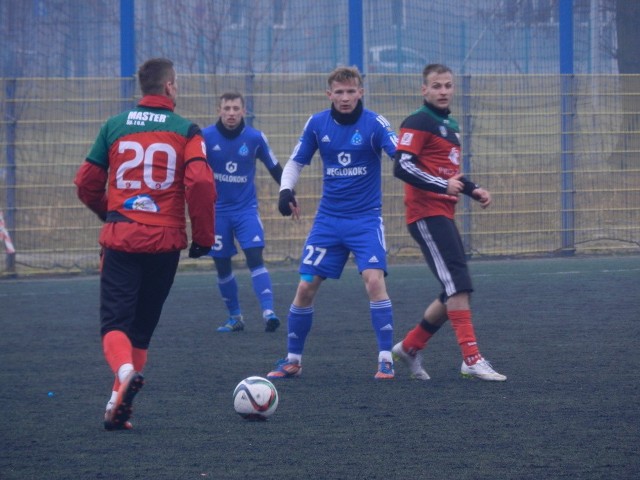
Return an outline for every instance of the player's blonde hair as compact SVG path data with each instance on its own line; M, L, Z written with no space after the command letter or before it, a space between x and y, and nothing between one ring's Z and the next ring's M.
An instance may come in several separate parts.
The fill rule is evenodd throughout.
M331 72L327 80L329 88L331 88L333 82L346 83L352 80L356 80L360 88L363 84L362 77L357 67L353 66L351 67L341 66L343 67L338 67Z

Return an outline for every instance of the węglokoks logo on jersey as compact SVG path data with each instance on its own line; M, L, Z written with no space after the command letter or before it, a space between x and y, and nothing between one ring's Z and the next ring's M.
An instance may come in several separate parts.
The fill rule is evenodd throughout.
M344 168L328 167L326 170L326 176L339 176L343 177L352 176L359 176L367 174L367 166L351 167L347 167L352 163L351 154L346 152L340 152L337 156L337 162Z
M238 163L230 160L225 163L225 169L227 173L219 173L214 171L214 176L215 180L219 182L232 183L240 184L248 182L248 177L245 175L234 175L238 169Z
M225 165L225 170L231 174L235 173L237 170L237 163L232 161L228 161Z
M346 166L350 164L351 162L351 156L349 153L341 152L338 155L338 161L342 166Z

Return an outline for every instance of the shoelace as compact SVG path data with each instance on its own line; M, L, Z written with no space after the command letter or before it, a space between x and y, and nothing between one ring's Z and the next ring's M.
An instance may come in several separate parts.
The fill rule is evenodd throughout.
M382 371L384 373L390 373L392 370L392 363L390 362L380 362L381 364L380 371Z
M487 369L491 371L495 371L489 361L483 358L484 359L479 360L474 366L476 365L480 368Z

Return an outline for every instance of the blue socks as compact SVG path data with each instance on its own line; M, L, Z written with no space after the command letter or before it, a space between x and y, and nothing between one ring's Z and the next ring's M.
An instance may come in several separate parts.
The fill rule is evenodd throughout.
M303 351L306 338L311 329L313 317L313 306L307 307L297 307L292 304L290 307L288 318L288 352L301 355Z
M382 301L370 302L370 307L371 321L378 343L378 347L379 351L389 351L392 349L393 341L393 316L391 300L387 299Z
M263 312L267 310L274 311L273 304L274 306L272 286L268 270L264 266L251 270L251 277L254 291L259 301Z
M290 307L288 318L288 352L295 354L302 355L306 338L311 329L313 318L313 306L307 307L296 307L293 303ZM371 321L377 339L379 351L391 351L393 344L393 314L391 300L388 299L376 302L370 302Z
M231 315L236 315L240 314L240 308L238 296L238 286L234 275L232 274L227 277L223 278L218 277L218 287L221 295L230 314Z

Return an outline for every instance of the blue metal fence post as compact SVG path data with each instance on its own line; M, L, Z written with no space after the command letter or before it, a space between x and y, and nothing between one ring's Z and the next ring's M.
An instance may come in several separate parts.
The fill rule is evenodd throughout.
M559 0L559 7L560 88L561 100L561 245L560 254L565 255L571 255L575 254L574 205L575 194L574 187L574 157L573 138L575 110L575 103L573 31L573 0Z
M460 88L462 95L462 160L461 170L463 174L471 176L471 134L472 130L471 113L471 82L470 75L462 75ZM463 204L463 214L461 220L461 234L465 253L468 257L472 257L472 252L471 231L472 227L471 212L471 199L465 195L461 195Z
M135 90L136 56L135 58L135 0L120 0L120 41L121 89L121 96L124 109L130 108L133 98Z
M245 106L247 114L245 116L245 121L248 126L253 127L255 117L254 106L255 86L254 88L255 78L255 74L252 72L248 72L245 77L245 91L244 95L245 101Z
M363 21L363 4L362 0L349 0L349 33L349 64L357 66L361 73L363 70L363 50L364 44Z
M7 167L5 175L6 187L6 211L4 212L5 228L14 241L16 245L19 240L15 235L16 188L16 144L15 146L17 121L15 107L16 85L16 78L7 79L5 91L5 101L6 109L4 115L4 119L6 123L6 155ZM16 253L7 253L6 258L6 271L15 275L15 267Z

